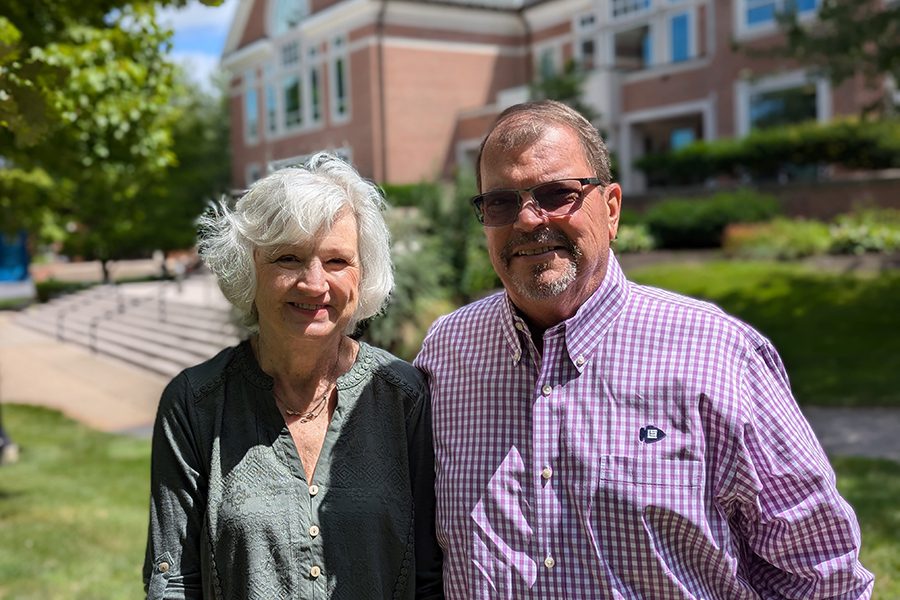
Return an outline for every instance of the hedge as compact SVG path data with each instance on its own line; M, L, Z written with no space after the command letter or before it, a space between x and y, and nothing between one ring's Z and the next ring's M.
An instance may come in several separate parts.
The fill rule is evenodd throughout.
M755 180L772 179L791 170L801 170L826 165L839 166L850 169L874 170L900 167L900 119L887 119L878 121L840 120L825 124L811 122L790 126L754 131L742 139L725 139L712 142L696 142L674 152L650 154L638 159L635 164L655 185L695 185L718 176L737 178L747 176Z
M721 246L723 232L728 225L735 223L750 223L770 220L780 212L780 205L775 198L748 190L740 190L733 192L723 192L707 198L679 199L668 199L652 206L646 211L643 221L660 248L672 249L683 248L715 248Z

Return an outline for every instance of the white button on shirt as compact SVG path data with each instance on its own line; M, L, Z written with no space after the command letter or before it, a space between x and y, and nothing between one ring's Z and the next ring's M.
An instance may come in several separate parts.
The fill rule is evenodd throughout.
M309 492L310 496L315 496L317 495L319 491L319 487L314 484L309 486Z
M545 384L542 388L542 394L545 396L549 396L553 389L551 385L547 384Z
M311 537L315 537L319 535L320 531L319 527L315 525L313 525L309 527L309 534Z
M309 573L310 577L314 578L318 578L321 574L321 570L319 566L313 566L310 568Z
M549 556L544 559L544 566L549 569L552 569L555 565L555 559Z
M552 468L548 467L544 467L541 472L541 475L544 480L549 480L552 476L553 473Z

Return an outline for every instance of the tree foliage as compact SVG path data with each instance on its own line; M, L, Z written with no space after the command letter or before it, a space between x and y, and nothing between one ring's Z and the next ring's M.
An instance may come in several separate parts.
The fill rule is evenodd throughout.
M0 111L0 206L4 230L26 229L33 233L65 237L69 249L87 258L111 259L137 252L141 235L136 235L146 190L175 162L172 133L179 111L173 100L175 68L167 59L172 33L156 24L154 3L131 0L30 0L0 0ZM169 0L158 4L183 6L187 0Z
M531 85L531 95L533 99L538 100L550 99L562 102L579 112L589 121L594 122L599 116L592 108L583 101L583 88L587 75L585 71L573 60L568 60L564 66L562 71L551 76L544 76Z
M872 87L880 86L883 76L892 76L895 82L900 82L900 3L886 3L882 0L822 0L816 20L813 24L800 22L795 11L787 11L780 18L781 25L786 34L786 45L781 49L783 53L815 67L836 86L860 73Z
M142 195L137 242L144 249L174 250L188 248L194 244L196 236L196 220L206 206L228 192L230 179L229 122L223 84L215 92L209 92L186 81L187 77L181 77L182 81L176 86L173 103L177 117L172 129L172 150L176 163L157 176L153 184Z

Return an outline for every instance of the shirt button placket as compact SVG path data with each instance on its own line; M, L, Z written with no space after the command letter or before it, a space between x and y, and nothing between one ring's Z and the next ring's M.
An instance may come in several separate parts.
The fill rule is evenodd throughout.
M315 506L317 504L316 497L320 492L319 486L311 483L308 487L308 492L310 500L310 517L316 513ZM309 568L308 575L311 580L316 580L323 574L320 565L312 564ZM317 538L320 534L320 529L318 525L314 524L310 524L307 530L307 532L311 540ZM311 556L312 560L317 560L316 553L314 548L317 544L311 541Z

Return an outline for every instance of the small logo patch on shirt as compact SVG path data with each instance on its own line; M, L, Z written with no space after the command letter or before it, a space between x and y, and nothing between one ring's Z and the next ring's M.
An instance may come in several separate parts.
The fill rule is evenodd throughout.
M648 444L657 442L667 437L664 431L652 425L647 425L647 426L640 428L639 437L640 441Z

